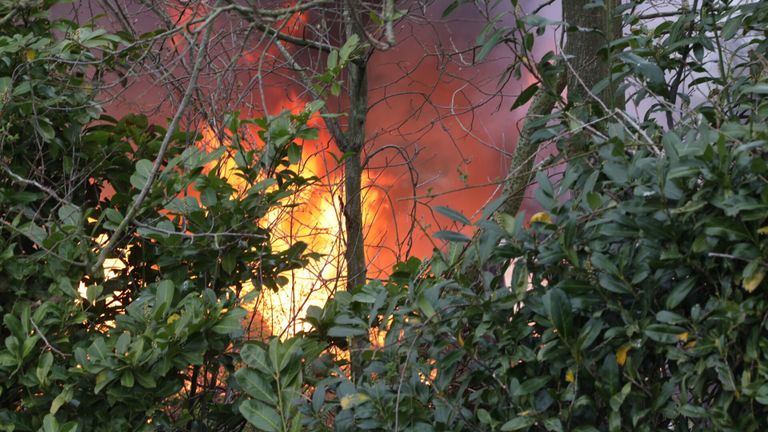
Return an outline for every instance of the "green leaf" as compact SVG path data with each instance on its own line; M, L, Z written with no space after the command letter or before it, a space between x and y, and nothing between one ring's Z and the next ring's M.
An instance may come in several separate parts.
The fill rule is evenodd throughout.
M60 206L57 213L60 220L64 225L69 226L80 226L82 223L82 213L79 207L71 204L64 204Z
M90 304L94 304L100 297L103 291L103 285L89 285L86 289L86 298Z
M247 315L247 311L241 308L237 308L227 312L211 329L214 333L221 334L227 334L236 333L242 330L242 319Z
M200 200L201 204L207 208L215 206L218 202L218 198L217 191L212 187L204 187L200 192Z
M508 421L501 426L500 430L505 432L508 431L516 431L526 429L535 423L535 418L531 417L524 416L522 417L517 417L513 419Z
M647 326L644 333L647 337L657 342L666 344L675 343L679 340L679 336L686 331L683 327L664 324L652 324Z
M149 176L152 170L153 166L153 162L146 159L142 159L136 162L135 173L146 180Z
M150 374L146 373L139 372L137 371L134 375L136 381L143 387L149 389L153 389L157 387L157 382Z
M95 379L94 394L99 394L102 389L111 382L115 378L112 371L104 370L97 374Z
M656 320L662 323L669 324L673 324L684 323L686 320L686 318L676 313L667 310L663 310L656 313Z
M272 406L277 405L277 400L274 389L268 383L260 374L259 372L246 368L240 368L235 374L238 384L251 396Z
M490 425L492 421L490 414L486 409L480 408L477 412L477 416L479 421L483 424Z
M549 292L549 314L553 324L563 338L567 340L571 337L573 329L572 324L572 306L566 294L560 288L552 288Z
M76 432L78 429L78 423L73 421L70 421L60 426L59 432Z
M721 36L723 40L727 40L732 38L741 27L742 25L742 16L736 16L726 21L722 28Z
M48 383L48 375L51 369L53 362L53 354L49 351L46 352L40 357L38 366L36 370L36 377L39 383L44 384Z
M488 54L499 44L503 37L506 32L506 28L498 28L486 39L484 41L479 51L475 57L475 61L479 62L483 61Z
M543 376L541 377L536 377L528 379L519 385L511 389L513 396L517 397L529 395L533 394L543 387L550 379L550 377Z
M333 337L351 337L358 336L367 335L368 333L366 329L344 326L340 326L336 325L329 328L327 332L328 336Z
M6 94L10 93L12 89L13 82L11 78L3 76L5 77L0 77L0 101L4 101L8 99L6 99Z
M50 411L50 415L55 415L62 406L72 400L74 394L73 387L71 384L65 386L62 390L54 399L51 404Z
M452 231L446 230L440 230L442 231L437 231L434 235L435 238L446 241L451 242L470 242L471 238L459 232Z
M613 275L618 275L619 273L618 267L614 264L612 259L603 254L595 252L591 255L590 259L594 267L599 270Z
M232 274L235 269L237 264L237 260L241 252L239 251L233 251L226 254L222 257L221 262L221 266L222 270L228 274Z
M353 408L362 404L370 400L369 396L365 394L356 392L343 396L340 400L340 405L343 410L347 410Z
M331 50L327 58L327 63L326 65L327 69L332 70L336 68L338 64L338 59L339 57L338 50Z
M602 198L600 194L593 192L588 192L585 196L586 201L591 210L596 210L600 208L602 204Z
M707 411L704 407L696 406L690 404L686 404L680 408L680 414L686 417L693 418L702 418L707 417Z
M118 338L115 344L115 352L119 357L123 357L126 352L128 351L131 340L131 336L128 331L124 331Z
M608 425L609 423L609 432L621 432L621 423L622 425L621 413L618 411L611 411L608 417L609 419Z
M168 309L170 307L174 297L175 291L174 283L170 280L167 279L160 282L156 285L155 308L155 317L158 318L164 314Z
M246 343L241 350L240 355L247 365L258 370L265 371L270 369L266 359L266 350L258 344L254 342Z
M426 295L422 292L417 296L416 303L420 310L424 313L427 318L431 318L437 313L429 300Z
M25 236L39 245L42 245L48 236L48 232L43 228L39 226L32 222L29 222L19 227L19 229Z
M38 117L34 123L34 127L38 134L42 137L44 141L49 142L53 141L56 136L55 130L49 120L43 117Z
M564 429L562 423L559 418L555 417L546 419L542 421L542 423L546 430L550 432L564 432Z
M363 292L359 292L361 293L357 293L352 297L352 301L360 303L371 304L375 303L376 299L376 297L371 294Z
M43 432L60 432L59 424L54 415L49 413L44 417L43 422L43 429L42 427Z
M302 152L301 147L293 143L290 143L287 148L287 152L288 160L290 164L297 164L301 160Z
M631 383L626 383L622 388L620 392L612 396L609 402L612 411L617 412L620 408L627 396L631 391L632 387Z
M325 105L325 101L321 100L322 99L318 99L310 102L305 105L305 112L310 113L308 114L313 114L320 111Z
M664 74L662 70L657 64L646 61L637 65L637 72L648 80L650 84L655 85L665 85L665 79Z
M274 178L266 178L268 179L261 180L248 190L248 194L253 194L261 192L278 183Z
M528 102L534 95L537 91L539 87L539 83L534 83L522 91L512 105L510 111L514 110Z
M135 381L133 373L129 370L125 370L121 375L121 381L120 379L121 386L128 388L132 388L134 385Z
M264 432L279 432L281 429L281 418L276 410L261 403L253 400L247 400L242 403L239 408L240 412L251 425Z
M626 283L615 276L610 275L606 274L600 274L599 279L600 286L611 292L619 294L631 294L631 289Z
M740 90L742 93L763 94L768 94L768 84L764 83L760 83L762 84L759 84L748 86L741 87Z
M350 60L351 55L357 48L360 41L359 37L356 33L352 33L347 39L344 44L339 51L340 63L344 65Z
M696 279L692 277L676 284L666 299L665 305L667 309L673 309L679 305L688 295L696 283Z
M111 207L105 209L104 213L108 221L116 225L118 225L122 222L123 218L123 216L120 212L115 209Z
M285 371L288 366L292 364L296 365L300 363L300 357L302 353L302 345L301 343L302 339L298 338L290 338L283 342L276 338L274 339L278 342L274 342L280 347L280 360L276 366L280 372Z
M448 207L442 206L436 206L435 210L454 221L455 221L464 225L472 225L471 221L459 212Z
M441 16L444 18L451 14L459 5L460 4L459 0L453 0L449 6L444 9Z

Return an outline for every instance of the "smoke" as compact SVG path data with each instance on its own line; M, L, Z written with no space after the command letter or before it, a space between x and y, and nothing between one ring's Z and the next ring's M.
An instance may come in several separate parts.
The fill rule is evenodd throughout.
M499 46L481 63L475 62L476 39L488 22L473 4L464 4L447 17L441 15L451 1L442 0L422 8L420 3L409 3L412 14L396 25L396 47L375 53L369 61L369 109L365 153L369 180L365 189L369 198L367 241L376 250L371 268L385 270L408 253L418 256L428 256L435 245L429 235L440 229L462 229L431 210L436 205L446 205L476 220L480 209L498 194L499 184L509 170L508 159L517 141L523 108L510 113L509 107L530 78L500 82L501 74L515 59L505 46ZM219 20L198 94L198 103L185 120L188 128L206 124L219 131L225 112L236 109L244 116L259 116L286 108L294 108L311 99L290 64L285 63L272 39L246 28L245 22L234 16ZM108 113L115 116L130 112L146 112L160 123L172 109L184 87L186 74L184 59L190 55L189 41L180 34L152 44L142 68L130 71L130 79L109 83ZM204 2L181 2L177 0L151 3L155 9L163 8L167 22L157 12L138 1L102 2L83 0L71 6L61 6L59 14L84 21L101 14L98 24L139 34L158 28L177 26L209 12ZM342 156L325 133L319 143L308 143L305 155L320 159L321 175L337 173L337 164L329 152ZM328 17L311 13L291 16L282 30L293 35L306 35L305 24L315 24ZM307 49L292 48L292 52L305 66L320 69L326 58ZM338 27L328 27L328 40L336 44L342 36ZM331 109L344 109L344 98L330 102ZM545 8L542 13L558 12L557 4ZM508 13L507 6L501 5L493 13ZM500 23L510 26L509 13ZM539 3L523 4L529 10Z

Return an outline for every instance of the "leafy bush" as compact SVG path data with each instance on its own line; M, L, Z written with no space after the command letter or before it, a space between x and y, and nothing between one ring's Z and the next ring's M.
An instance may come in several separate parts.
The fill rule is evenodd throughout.
M459 233L440 233L451 244L424 263L414 259L398 264L387 282L374 281L352 293L338 293L325 307L312 309L307 319L316 328L310 338L333 342L346 337L374 334L384 337L363 354L365 372L351 380L342 372L343 360L322 379L307 378L315 394L300 404L310 429L362 430L641 431L672 430L758 431L768 429L768 302L763 281L768 263L768 179L768 105L764 99L768 86L764 70L765 34L766 5L706 5L697 17L683 10L683 25L694 22L688 31L674 24L661 26L650 36L624 7L631 34L618 43L614 73L628 82L647 83L632 96L651 107L644 121L595 108L571 111L541 127L543 136L558 137L559 159L568 163L557 174L538 172L536 196L544 211L529 219L486 211L471 242ZM710 95L708 100L685 99L686 109L674 108L673 85L654 78L682 68L691 76L690 86ZM467 219L449 209L440 211L461 225ZM733 22L746 23L739 35ZM723 45L739 48L726 54Z
M230 118L227 141L213 151L204 150L195 134L171 131L171 143L159 175L132 222L108 257L109 275L101 268L93 268L98 254L148 180L153 160L168 131L135 114L116 120L104 115L97 100L100 83L87 77L119 73L121 63L142 41L127 41L93 26L79 27L69 21L49 21L48 8L56 2L0 2L0 16L6 17L0 27L0 89L3 123L0 138L0 308L3 314L0 355L0 431L112 431L215 427L234 428L245 424L233 403L238 396L225 386L234 369L245 310L239 307L251 284L253 294L263 287L276 288L283 282L278 273L302 266L311 256L302 242L280 251L272 249L270 233L261 219L311 180L299 176L289 168L301 151L294 141L316 133L305 125L312 112L292 115L285 113L265 121ZM244 188L236 189L224 178L222 161L232 159L231 174L238 177ZM246 133L258 129L263 146L246 147Z

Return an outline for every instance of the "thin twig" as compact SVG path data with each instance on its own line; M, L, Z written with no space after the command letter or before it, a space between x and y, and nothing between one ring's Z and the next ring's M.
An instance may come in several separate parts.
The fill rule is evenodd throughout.
M197 85L197 81L213 25L208 25L203 36L192 71L189 84L177 110L165 134L152 168L142 189L126 213L126 215L110 237L108 242L100 251L96 261L92 268L92 272L100 271L103 264L109 254L116 246L126 228L131 224L138 213L140 207L147 197L154 182L157 177L163 162L165 154L187 106Z
M743 258L734 255L722 253L709 252L708 255L710 257L723 258L727 259L738 260L747 262L751 260Z
M37 333L41 338L47 347L52 351L56 353L65 358L71 355L64 353L53 346L48 340L43 333L38 327L34 321L30 317L30 322L33 327Z
M36 181L24 178L15 173L6 165L2 164L1 166L4 171L18 183L20 183L24 185L33 186L48 194L51 197L57 200L60 204L75 205L70 202L58 196L56 192L44 185L43 185Z

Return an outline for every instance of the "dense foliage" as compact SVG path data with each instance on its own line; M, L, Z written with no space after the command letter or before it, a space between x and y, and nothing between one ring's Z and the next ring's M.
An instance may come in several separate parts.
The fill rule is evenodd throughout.
M650 29L633 15L632 3L619 12L632 31L612 45L613 79L621 79L631 100L645 107L646 118L637 120L624 113L608 111L597 101L571 106L539 123L538 140L555 139L560 151L549 167L563 160L565 168L538 172L536 197L543 210L526 222L524 215L496 215L489 208L471 240L458 232L441 232L440 237L451 241L450 247L422 263L415 259L399 264L386 282L373 282L353 293L339 293L322 309L313 309L308 316L318 339L376 334L386 336L363 355L365 373L350 380L338 366L321 379L306 377L315 393L303 406L307 430L391 430L684 431L695 430L756 431L768 429L768 302L763 281L768 263L768 179L768 117L765 32L768 7L764 2L741 5L713 2ZM461 226L471 222L453 209L437 209ZM538 68L550 73L558 58L549 54ZM546 25L547 21L529 16L524 22ZM689 90L678 94L682 80ZM261 430L283 430L261 425Z
M306 319L313 331L292 338L242 342L243 299L263 288L278 289L286 280L280 273L303 265L313 256L302 243L274 251L265 221L270 211L309 182L290 169L300 158L299 140L318 134L305 123L320 105L312 104L304 113L251 121L232 116L218 133L223 145L208 149L196 134L165 129L136 114L113 120L97 101L104 77L120 77L142 41L47 16L55 2L0 2L0 310L2 317L0 359L0 431L225 430L299 431L312 430L690 431L695 430L758 431L768 429L768 307L764 278L768 265L768 101L766 2L704 2L650 28L636 13L637 1L617 9L629 32L603 52L613 74L597 87L623 83L628 100L641 107L642 119L608 108L598 100L575 100L538 122L530 140L555 143L559 151L538 171L536 197L543 210L533 216L498 214L499 199L475 223L448 207L435 209L464 229L437 233L449 245L424 262L414 258L396 265L388 279L338 293L323 307L310 307ZM528 15L507 29L502 20L492 22L479 38L482 59L503 41L533 53L534 34L558 23ZM538 64L526 64L539 78L512 106L520 107L568 71L566 58L548 52ZM140 191L153 177L153 160L166 137L172 141L148 195L125 232L118 230ZM371 346L357 356L362 373L353 376L344 355L334 356L359 337L371 338ZM117 233L118 244L109 254L110 272L94 265L108 238ZM255 130L261 145L246 144ZM343 63L325 78L340 75ZM504 40L519 32L520 41Z
M116 120L104 115L98 97L101 77L117 77L142 41L129 41L95 27L48 19L48 8L56 2L0 2L0 77L2 128L0 135L0 307L2 318L0 358L0 431L97 431L152 430L169 426L199 428L203 422L232 429L244 423L231 406L234 395L221 386L235 367L233 344L238 341L246 311L239 306L248 286L278 288L280 272L303 265L309 259L301 242L283 250L273 250L264 216L309 181L287 168L301 152L294 140L317 134L305 125L310 112L294 116L285 113L269 120L245 121L232 116L224 146L207 150L196 135L171 130L171 142L158 177L131 224L107 258L108 269L93 268L97 256L148 179L157 150L168 131L135 114ZM262 146L248 145L243 137L258 129ZM224 176L237 176L243 187L235 189ZM227 151L233 158L226 170L219 163Z

